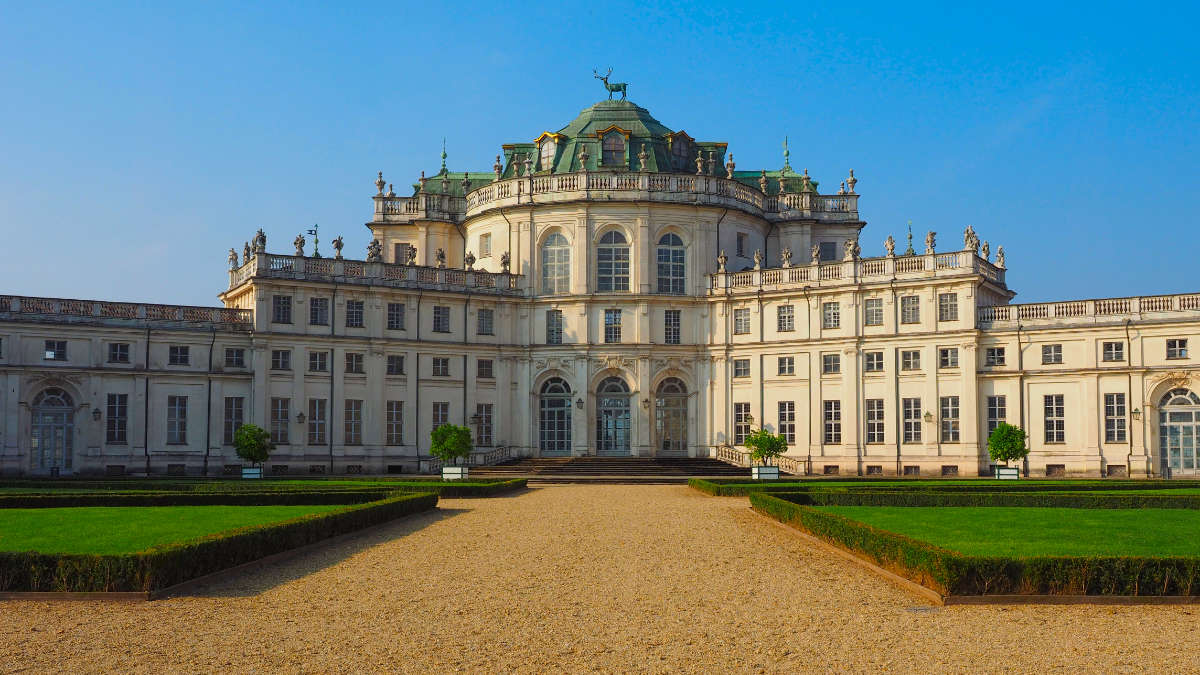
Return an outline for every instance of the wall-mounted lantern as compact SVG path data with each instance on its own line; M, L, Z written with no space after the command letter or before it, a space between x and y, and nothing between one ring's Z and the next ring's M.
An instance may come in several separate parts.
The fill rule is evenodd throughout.
M577 398L576 405L577 409L583 409L584 405L584 401L581 397Z
M1140 421L1142 413L1141 413L1140 409L1136 408L1131 411L1131 415L1132 419L1136 421Z
M296 421L300 424L304 424L306 420L306 416L303 412L299 412L296 416Z
M93 409L92 413L92 417L94 421L99 422L101 419L102 413L99 407Z
M934 419L932 413L926 410L923 417L925 423L932 423Z

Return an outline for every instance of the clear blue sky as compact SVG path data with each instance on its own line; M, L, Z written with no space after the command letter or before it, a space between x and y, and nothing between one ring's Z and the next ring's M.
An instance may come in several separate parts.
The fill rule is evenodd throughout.
M341 233L356 257L366 249L375 171L403 185L437 168L441 139L447 137L450 169L488 171L501 143L530 140L543 130L556 130L604 94L591 69L612 65L615 79L629 83L629 97L667 125L703 140L727 141L740 169L779 168L783 135L791 137L792 162L833 189L851 166L857 171L866 255L882 254L882 240L912 219L915 231L937 230L943 247L959 244L965 224L1008 251L1011 284L1021 301L1196 291L1199 239L1200 11L1194 3L1005 4L1002 10L954 4L841 2L823 5L730 2L703 6L645 3L346 3L278 5L251 3L59 3L0 0L0 227L4 233L0 293L210 304L227 283L225 255L263 227L274 250L287 251L295 234L320 222L324 242Z

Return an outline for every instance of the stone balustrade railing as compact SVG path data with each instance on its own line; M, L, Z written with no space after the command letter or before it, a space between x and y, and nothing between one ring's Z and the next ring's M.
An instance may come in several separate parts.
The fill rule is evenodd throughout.
M483 452L472 453L469 457L467 462L469 466L485 466L492 465L512 458L508 447L502 446Z
M236 288L253 278L278 278L302 280L333 281L343 284L376 285L400 288L415 288L500 294L520 294L520 275L471 270L385 263L333 258L321 258L257 253L238 268L230 270L230 289Z
M816 286L895 278L918 277L941 273L975 273L1003 286L1006 271L969 250L907 256L894 256L814 263L787 267L709 274L709 294L748 292L763 290L785 289L790 286Z
M253 320L251 311L242 309L154 304L16 296L0 296L0 318L17 321L26 320L52 320L68 322L159 323L174 323L197 325L224 330L247 330L251 328Z
M1014 325L1027 325L1065 323L1097 323L1128 318L1139 318L1147 314L1186 312L1200 315L1200 294L1169 295L1085 300L1048 303L1035 303L980 307L977 314L977 320L981 328L1009 324Z
M717 446L715 459L734 465L747 468L757 465L765 465L761 462L756 463L752 460L750 452L741 450L731 446ZM787 473L793 475L807 475L805 461L791 457L781 456L773 459L772 464L779 467L781 473Z
M422 193L409 197L375 196L375 222L400 222L426 218L456 222L489 209L533 203L565 202L598 197L600 192L607 198L717 205L746 209L773 220L805 218L834 221L858 221L857 194L828 195L800 192L768 196L757 189L735 180L714 176L643 172L619 172L591 171L502 179L472 190L464 198ZM793 181L797 188L801 179L794 176Z

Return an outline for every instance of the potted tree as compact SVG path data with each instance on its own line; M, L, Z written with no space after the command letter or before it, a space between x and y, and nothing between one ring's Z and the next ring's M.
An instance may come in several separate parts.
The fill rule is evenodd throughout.
M468 476L468 468L464 466L458 466L458 460L468 457L473 448L470 430L467 427L449 424L444 424L431 431L431 454L443 462L442 475L443 480L465 480Z
M242 467L242 478L262 478L262 469L261 464L269 458L270 450L274 448L269 432L258 426L251 424L243 424L236 429L234 436L234 443L236 454L242 459L251 463L253 467Z
M995 478L1000 479L1016 480L1020 478L1020 469L1016 467L1009 467L1008 462L1022 460L1027 456L1029 451L1026 445L1026 433L1019 427L1005 423L1000 423L988 438L988 450L990 458L996 462L1005 462L1003 467L997 466L995 470Z
M751 449L751 460L761 462L761 465L751 467L752 479L759 480L777 480L779 476L779 467L770 463L788 448L783 435L774 434L761 428L749 434L745 440L745 445Z

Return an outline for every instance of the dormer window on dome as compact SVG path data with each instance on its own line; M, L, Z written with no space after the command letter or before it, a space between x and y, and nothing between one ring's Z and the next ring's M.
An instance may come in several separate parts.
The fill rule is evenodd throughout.
M602 163L606 166L617 166L625 164L625 137L618 131L611 131L603 135L602 144Z
M692 140L685 132L681 131L674 134L670 135L670 147L672 168L677 171L687 171L694 156L692 149Z
M552 137L548 137L541 141L539 152L539 170L544 171L548 171L552 169L556 152L556 143Z

